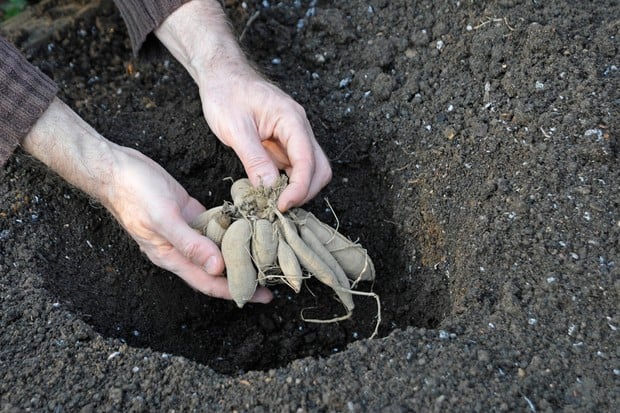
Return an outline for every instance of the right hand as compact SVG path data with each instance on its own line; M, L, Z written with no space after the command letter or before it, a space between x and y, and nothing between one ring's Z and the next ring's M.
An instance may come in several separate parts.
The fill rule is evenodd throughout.
M248 177L255 186L262 184L271 187L279 176L279 170L285 170L289 178L288 184L278 199L278 209L283 212L294 206L300 206L312 199L331 180L332 174L328 159L316 140L303 108L283 91L261 77L248 65L242 60L228 66L205 68L203 82L200 86L200 91L205 117L211 129L220 140L236 152L244 166Z
M170 14L154 32L171 53L186 69L198 85L205 117L212 131L225 144L231 147L239 157L252 184L270 186L275 183L281 169L289 175L289 184L278 199L278 208L283 212L294 206L299 206L309 201L331 180L332 174L328 159L316 140L304 109L288 95L258 74L247 60L231 30L221 6L217 0L193 0L184 4Z

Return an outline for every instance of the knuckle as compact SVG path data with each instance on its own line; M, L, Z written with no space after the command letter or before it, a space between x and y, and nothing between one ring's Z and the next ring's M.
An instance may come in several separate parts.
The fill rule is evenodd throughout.
M181 253L187 258L192 261L196 261L194 260L198 257L200 250L200 244L194 241L191 241L184 244L181 249Z
M285 94L282 99L280 99L276 106L279 108L278 112L283 113L292 114L296 120L303 119L307 119L306 111L305 108L290 96Z
M292 105L293 109L300 117L307 118L306 110L305 109L302 105L297 102L293 100L292 101Z
M271 165L271 160L264 156L256 155L247 157L245 164L247 170L254 172L263 170Z

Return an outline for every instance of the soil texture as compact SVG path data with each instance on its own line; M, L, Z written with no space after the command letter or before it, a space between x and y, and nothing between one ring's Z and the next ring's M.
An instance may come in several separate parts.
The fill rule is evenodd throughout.
M329 324L304 323L300 313L323 319L339 315L343 309L327 286L310 281L297 296L286 286L273 287L276 297L270 305L237 305L197 294L172 274L153 266L106 210L19 150L0 175L0 411L7 411L532 411L612 411L620 402L620 165L620 60L620 7L615 0L598 2L374 0L338 2L308 0L223 2L245 51L266 75L305 107L318 140L332 162L334 180L306 207L326 223L337 224L326 200L338 217L340 232L363 243L375 263L377 280L359 286L381 296L382 318L378 339L367 340L375 327L376 305L371 297L355 297L356 310L350 320ZM27 57L60 85L60 97L109 140L140 150L159 163L207 208L229 199L230 179L243 177L243 168L233 152L219 142L206 125L196 87L180 65L151 38L146 55L133 58L124 24L111 0L45 0L3 25L2 34L17 44Z

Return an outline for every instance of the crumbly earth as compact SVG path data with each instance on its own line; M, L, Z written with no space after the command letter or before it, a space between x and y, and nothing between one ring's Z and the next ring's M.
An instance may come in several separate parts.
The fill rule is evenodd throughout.
M300 310L323 316L339 311L331 294L316 283L294 297L282 287L271 305L248 305L239 311L234 304L198 295L173 275L152 266L105 210L19 151L0 175L0 411L446 411L613 411L620 403L620 299L619 52L620 6L613 0L595 2L376 0L337 2L300 0L287 2L223 1L246 50L262 71L305 106L317 137L333 164L334 180L308 208L326 222L334 222L323 198L327 198L339 217L342 232L363 242L376 263L377 281L371 288L382 297L383 321L379 339L366 340L374 325L374 300L357 297L355 317L339 324L315 325L302 322ZM132 58L123 22L110 1L47 0L2 29L44 71L60 83L62 98L110 140L139 149L161 164L207 207L221 204L230 186L224 177L240 178L244 171L234 154L214 138L204 121L196 88L174 59L162 51L149 60Z

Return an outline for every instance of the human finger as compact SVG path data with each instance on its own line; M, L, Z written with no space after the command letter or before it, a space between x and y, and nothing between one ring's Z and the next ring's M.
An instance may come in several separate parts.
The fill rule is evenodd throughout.
M278 202L278 207L281 211L285 211L295 205L300 205L307 196L315 171L315 161L314 150L312 142L314 139L311 130L298 124L286 134L281 134L280 140L285 148L288 156L290 167L286 168L289 177L289 181L287 186L281 195Z
M247 125L239 131L237 136L241 136L245 139L235 139L231 145L232 148L235 152L244 166L247 175L254 186L262 185L269 186L273 185L276 181L279 175L279 171L274 162L263 145L255 129L251 125Z
M320 191L324 187L329 183L332 177L332 171L328 160L324 153L316 141L312 139L311 157L304 158L302 157L291 162L292 166L287 168L286 171L290 178L290 182L294 185L289 185L283 192L278 201L278 210L285 211L296 205L302 205L316 196Z
M174 273L192 288L206 295L217 298L232 300L227 281L225 277L211 275L185 257L179 251L173 250L164 257L157 256L149 257L154 263L164 269ZM272 293L267 287L259 287L249 302L268 304L274 298Z
M176 225L173 221L170 225L166 225L161 231L161 236L165 238L173 247L177 251L185 258L201 268L208 274L214 276L222 275L224 268L224 263L223 258L219 249L215 243L206 237L199 234L184 221L180 220Z
M331 167L327 158L319 147L317 145L315 153L315 173L310 184L305 198L297 204L291 204L294 205L303 205L315 197L332 179L332 172ZM288 194L283 193L284 197L283 199L281 195L278 205L278 209L282 210L281 205L286 204ZM288 175L292 173L292 168L287 168L286 173Z

